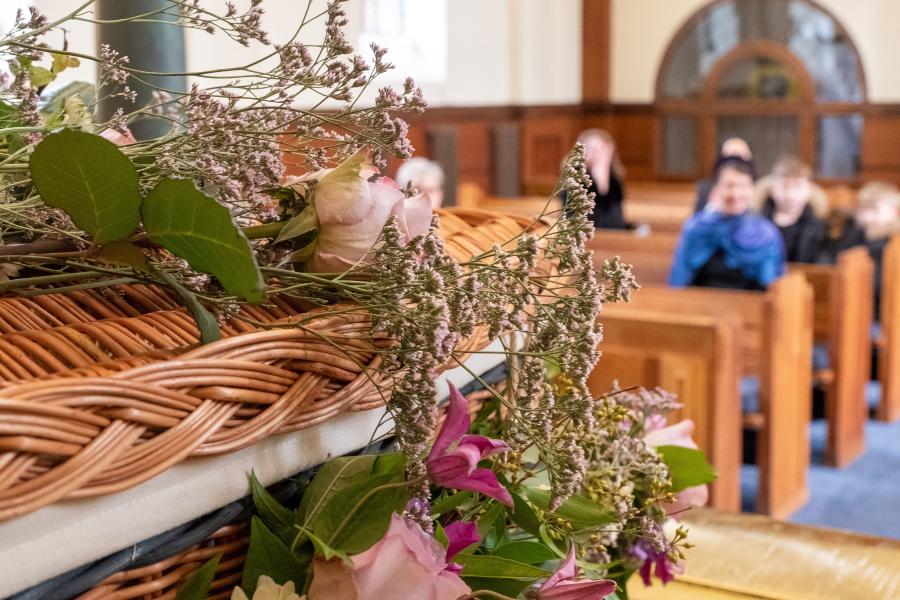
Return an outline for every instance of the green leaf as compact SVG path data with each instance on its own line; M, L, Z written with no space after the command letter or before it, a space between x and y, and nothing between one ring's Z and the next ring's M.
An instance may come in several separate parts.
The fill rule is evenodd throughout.
M444 514L462 505L473 497L473 492L467 491L457 491L436 500L432 505L431 510L432 514L437 515Z
M144 201L141 210L146 231L151 240L184 259L196 270L214 275L229 293L251 302L263 302L265 298L265 286L247 238L233 222L227 208L199 190L193 181L185 179L164 179L157 184Z
M543 544L538 542L525 540L523 541L514 541L503 545L499 547L493 552L493 556L509 559L521 563L533 565L557 559L557 554Z
M346 553L332 548L317 536L310 532L305 533L313 544L317 556L323 557L326 561L331 560L334 558L339 558L345 562L350 562L350 559Z
M502 557L483 555L468 555L460 554L454 557L454 562L461 564L463 568L461 574L465 577L483 577L495 579L522 579L532 581L549 576L550 572L535 566L522 563Z
M30 158L30 167L34 183L45 204L64 210L78 227L92 235L99 245L123 239L133 232L139 223L141 199L138 184L138 174L130 160L112 143L97 135L71 130L64 130L45 137L36 147Z
M222 554L218 554L202 565L188 580L178 591L175 600L206 600L214 575Z
M306 522L305 526L319 536L331 547L349 553L356 553L366 550L383 537L389 527L392 514L401 511L409 497L409 493L401 476L391 473L370 476L363 482L345 489L331 496L315 520Z
M483 540L490 533L498 519L505 517L507 506L497 503L496 503L491 505L489 509L478 518L477 522L478 534Z
M616 516L606 511L596 503L582 496L575 495L566 500L560 507L555 510L554 514L569 520L578 528L589 528L617 521ZM525 492L528 499L537 506L548 511L552 492L545 489L530 487L525 487Z
M367 479L371 473L376 459L373 455L356 456L335 458L325 463L319 470L304 493L297 514L296 524L312 523L316 521L320 512L330 496Z
M511 493L514 503L514 510L511 516L513 522L524 531L536 537L539 536L539 531L541 523L530 504L517 493Z
M130 266L138 271L145 272L149 272L151 268L141 248L125 241L115 241L105 245L96 253L94 257L108 263Z
M76 57L58 53L51 53L52 59L52 63L51 70L54 75L61 72L68 68L74 68L80 65L80 60Z
M170 287L177 292L191 313L200 332L201 345L217 341L221 338L221 332L219 322L215 315L211 312L203 305L195 294L186 288L171 274L163 270L156 271Z
M274 243L278 243L296 238L317 230L319 226L317 217L312 205L307 205L301 212L289 220L276 238Z
M290 546L296 534L296 530L294 526L294 513L279 503L260 483L253 472L251 472L250 483L252 498L260 517L267 527L271 530L283 541L286 546Z
M657 452L668 467L672 481L672 491L677 492L693 486L709 483L715 480L717 476L715 469L709 464L703 452L699 450L671 445L663 445L655 448Z
M255 515L251 520L251 531L249 547L244 567L241 586L250 598L255 591L260 575L268 575L277 583L282 585L289 581L294 581L296 590L303 589L309 564L303 564L279 538L267 528L263 522Z
M52 82L56 77L55 73L43 67L37 66L29 66L29 77L32 84L38 88L42 88Z

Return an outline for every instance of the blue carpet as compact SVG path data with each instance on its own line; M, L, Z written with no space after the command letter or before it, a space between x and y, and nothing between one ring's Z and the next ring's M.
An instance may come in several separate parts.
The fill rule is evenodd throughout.
M790 518L793 522L848 530L869 534L900 539L900 423L892 424L870 421L866 427L866 452L849 467L838 469L822 466L821 461L824 452L827 424L819 419L811 424L810 432L813 462L809 473L810 501ZM744 511L753 510L758 477L756 466L743 465L741 475L742 503Z

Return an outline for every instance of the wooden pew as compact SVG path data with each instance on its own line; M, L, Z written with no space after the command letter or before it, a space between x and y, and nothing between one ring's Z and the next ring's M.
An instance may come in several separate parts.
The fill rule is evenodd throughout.
M737 318L723 319L700 315L680 315L636 309L630 306L607 305L599 316L605 336L600 345L602 357L589 378L589 386L595 397L608 392L616 380L622 389L635 386L650 388L660 387L674 394L683 405L675 419L690 418L695 422L694 438L718 472L718 478L711 486L710 505L721 510L740 511L740 470L741 456L738 343L739 323Z
M829 369L815 373L817 381L825 387L825 414L828 425L828 440L825 459L827 463L840 467L845 466L857 458L865 449L865 425L868 415L865 393L871 365L872 280L873 276L873 265L866 249L859 247L841 253L837 265L812 265L790 264L789 270L803 275L813 288L815 301L814 332L815 342L828 345Z
M738 318L741 323L741 368L743 375L756 375L760 381L759 401L760 413L744 415L744 426L758 431L757 463L760 469L757 511L779 517L788 516L808 500L806 477L810 454L808 426L811 416L813 308L811 287L801 274L790 274L775 282L766 293L695 288L679 289L647 287L635 292L627 308L649 310L681 315L707 315L716 318Z
M900 235L895 235L888 244L884 252L882 266L882 284L880 314L882 333L877 342L879 347L878 376L881 383L881 399L876 411L876 417L881 420L892 421L900 420Z

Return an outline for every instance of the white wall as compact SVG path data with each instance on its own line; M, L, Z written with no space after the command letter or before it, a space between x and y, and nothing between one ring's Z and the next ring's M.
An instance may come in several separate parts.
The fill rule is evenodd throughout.
M658 69L669 42L685 21L697 10L706 4L708 0L613 0L611 96L614 102L652 102ZM900 102L900 71L897 67L896 57L900 55L900 37L897 33L897 25L900 21L900 0L819 0L820 4L833 13L848 31L860 52L867 79L869 100L873 102Z
M432 106L443 106L572 103L580 102L581 0L447 0L448 69L446 82L421 84L426 98ZM245 48L227 40L221 34L212 36L204 32L190 31L187 36L188 68L192 70L245 63L266 51L258 45ZM302 0L266 0L263 25L274 41L287 39L300 21L306 2ZM95 37L92 24L76 23L71 26L70 49L95 54ZM350 20L347 30L349 40L356 45L361 27L362 0L352 0L344 6ZM53 19L80 4L80 0L34 0L39 9ZM85 64L78 72L70 71L60 75L60 85L76 79L93 81L95 74L93 64ZM323 30L321 18L302 39L308 42L320 38ZM406 74L398 71L386 80L402 81ZM326 5L326 0L314 0L319 10ZM238 6L246 5L249 0L238 0ZM4 4L12 0L0 0ZM219 0L204 0L213 3Z

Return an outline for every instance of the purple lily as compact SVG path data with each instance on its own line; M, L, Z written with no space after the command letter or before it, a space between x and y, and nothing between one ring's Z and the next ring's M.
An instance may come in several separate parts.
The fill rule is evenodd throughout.
M574 546L570 546L568 555L559 568L539 589L537 595L538 600L601 600L616 590L616 582L607 579L601 580L578 579L578 569L576 563Z
M645 586L652 586L652 574L661 580L664 585L673 580L677 574L682 572L682 565L672 562L666 551L657 550L648 542L641 540L631 549L630 554L642 562L639 571L640 575Z
M486 468L477 468L478 463L486 457L509 449L506 443L479 435L468 434L470 423L467 401L451 383L449 407L447 415L427 459L428 470L433 481L442 487L479 492L509 506L513 506L513 501L509 492L501 485L492 471Z
M476 522L460 521L456 521L446 526L444 529L448 542L446 553L447 566L445 570L458 574L462 571L462 566L456 563L450 562L452 558L462 550L476 543L480 542L481 539L478 533Z

